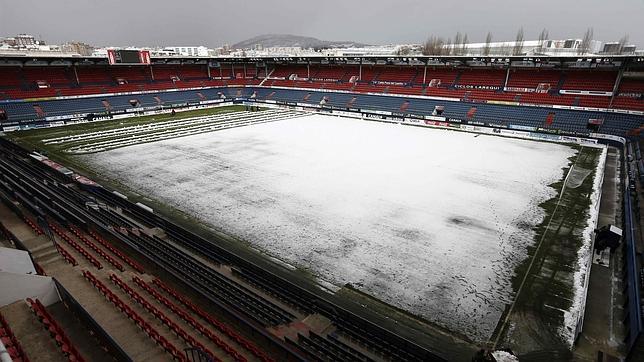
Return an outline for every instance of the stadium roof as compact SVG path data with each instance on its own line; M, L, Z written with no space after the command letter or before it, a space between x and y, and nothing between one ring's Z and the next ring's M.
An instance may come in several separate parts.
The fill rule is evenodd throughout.
M644 56L630 55L584 55L552 56L491 56L487 57L475 56L373 56L338 57L319 55L321 56L265 57L235 57L227 56L205 57L174 56L170 57L151 57L152 64L210 64L216 67L220 63L244 63L248 64L269 63L290 63L304 65L310 64L353 65L373 65L452 66L475 67L508 67L571 68L589 69L596 68L644 68ZM0 66L59 66L108 64L108 57L92 56L70 56L60 55L32 56L24 54L21 55L0 55Z

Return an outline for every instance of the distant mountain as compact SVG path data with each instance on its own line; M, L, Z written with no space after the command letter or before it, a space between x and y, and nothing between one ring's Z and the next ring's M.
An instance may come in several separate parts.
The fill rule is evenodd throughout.
M265 48L272 47L291 47L314 48L335 48L362 47L368 45L351 41L328 41L322 40L312 37L299 36L287 34L264 34L242 41L232 45L231 48L236 49L248 49L253 47L258 44Z

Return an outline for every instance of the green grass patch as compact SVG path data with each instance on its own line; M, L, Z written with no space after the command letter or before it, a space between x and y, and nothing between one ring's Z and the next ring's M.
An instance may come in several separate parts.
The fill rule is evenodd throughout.
M508 318L509 305L502 317L492 339L500 334L502 339L515 340L520 337L507 337L509 326L504 323L506 318L511 321L513 332L525 336L529 334L536 337L528 343L535 343L545 348L564 347L566 343L562 340L558 330L563 326L563 310L567 310L571 307L574 296L574 274L577 269L578 253L584 242L583 233L587 226L597 164L603 149L572 145L579 152L569 159L569 165L562 169L562 179L550 185L558 194L540 205L545 212L545 220L534 228L536 234L534 244L528 248L528 256L516 269L512 282L513 288L516 293L512 314ZM588 172L581 183L573 188L570 181L563 187L572 166L571 178L577 171Z

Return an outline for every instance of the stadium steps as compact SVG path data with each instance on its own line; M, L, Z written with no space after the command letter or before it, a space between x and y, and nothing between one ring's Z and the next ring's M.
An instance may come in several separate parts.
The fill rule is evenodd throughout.
M460 79L462 75L462 71L458 71L458 72L452 83L448 86L448 89L456 89L456 87L459 83Z
M561 90L566 81L567 75L567 73L563 72L561 72L561 75L557 84L553 90L551 90L552 92L552 94L559 94L559 90Z
M136 361L171 361L171 357L162 348L158 346L134 323L125 316L87 281L83 277L78 267L71 271L69 267L55 272L54 276L63 285L106 332L110 334L119 346ZM134 305L130 302L128 297L120 293L115 286L104 277L111 271L92 269L92 273L107 285L111 290L125 301L134 309Z
M40 361L63 362L67 360L60 351L54 340L40 322L24 300L21 300L0 308L0 311L8 323L17 339L21 344L30 361L36 362Z
M259 86L263 86L266 81L269 80L269 79L275 70L275 68L273 68L270 72L259 84Z
M419 78L420 77L422 73L420 69L421 68L416 68L416 72L412 78L409 81L406 85L407 86L412 86L417 83L417 78Z
M374 73L372 80L371 78L370 84L373 84L373 82L376 82L383 71L383 69L379 69L375 72Z
M64 303L59 302L49 306L46 308L50 315L55 319L59 326L65 334L72 342L74 346L82 356L85 356L88 361L97 362L112 362L113 358L104 352L100 345L98 345L93 336L89 334L85 326L77 320L74 316L66 307Z
M57 249L54 247L53 243L42 244L38 250L32 250L32 256L35 262L42 266L48 265L58 261L63 261L59 254Z
M137 302L121 288L114 283L109 276L113 274L117 276L124 284L140 296L155 309L159 311L178 327L178 329L184 331L198 343L204 346L207 351L216 357L220 359L226 356L216 345L199 333L167 307L145 292L145 290L131 280L136 276L147 284L151 284L150 276L142 276L127 272L128 273L94 273L98 278L123 300L139 313L141 317L156 328L156 330L181 350L192 347L185 339L173 333L165 323L161 322L152 313Z

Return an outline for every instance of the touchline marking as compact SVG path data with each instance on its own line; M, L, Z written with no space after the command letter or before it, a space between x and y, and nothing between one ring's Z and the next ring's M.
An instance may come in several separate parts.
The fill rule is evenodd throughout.
M498 334L495 339L491 349L496 349L498 343L512 313L514 308L532 268L547 233L560 205L562 197L565 191L568 179L572 171L580 157L584 149L584 146L582 146L573 164L570 168L564 180L557 203L544 232L535 250L534 256L531 260L527 270L518 289L515 297L511 305L509 310L504 319Z

